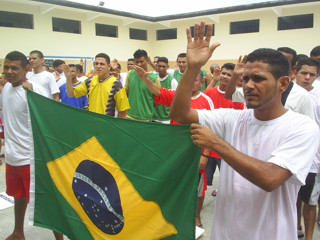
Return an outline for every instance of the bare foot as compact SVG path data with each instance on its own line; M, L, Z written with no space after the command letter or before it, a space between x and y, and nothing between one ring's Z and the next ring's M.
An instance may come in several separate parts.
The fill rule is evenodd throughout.
M23 234L14 232L4 240L25 240L24 234L22 233Z

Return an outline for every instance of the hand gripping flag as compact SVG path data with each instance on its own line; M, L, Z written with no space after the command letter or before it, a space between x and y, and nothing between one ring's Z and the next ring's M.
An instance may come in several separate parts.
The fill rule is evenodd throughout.
M148 123L112 117L94 113L68 106L43 97L29 90L27 94L34 144L31 160L30 220L34 225L52 229L65 235L71 240L108 239L130 240L169 239L191 240L195 238L195 222L198 176L198 166L200 151L191 141L189 127L185 125L176 126L154 123Z

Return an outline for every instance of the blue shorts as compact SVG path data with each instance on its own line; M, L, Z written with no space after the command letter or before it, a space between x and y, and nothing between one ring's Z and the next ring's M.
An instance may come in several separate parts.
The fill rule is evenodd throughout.
M217 166L217 164L220 172L221 159L220 158L210 157L209 156L208 161L205 169L207 180L207 185L212 186L213 178L213 176L215 172Z

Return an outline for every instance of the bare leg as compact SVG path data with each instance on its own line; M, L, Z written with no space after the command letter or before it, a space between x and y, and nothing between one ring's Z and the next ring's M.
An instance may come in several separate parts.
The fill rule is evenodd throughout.
M12 234L5 239L7 240L25 240L24 233L24 219L27 206L27 199L25 198L14 198L14 206L15 224L14 229Z
M317 222L320 226L320 197L319 195L318 208L318 215Z
M316 213L316 205L310 205L306 203L304 203L303 212L304 221L305 225L305 240L312 240L312 239L314 228Z
M54 231L53 232L56 240L63 240L63 234L58 233Z
M298 221L297 228L300 229L301 227L301 218L302 202L300 196L301 195L298 195L297 202L297 223Z
M202 225L201 222L200 214L202 209L204 200L204 196L202 197L198 197L197 204L196 219L196 226L198 226Z

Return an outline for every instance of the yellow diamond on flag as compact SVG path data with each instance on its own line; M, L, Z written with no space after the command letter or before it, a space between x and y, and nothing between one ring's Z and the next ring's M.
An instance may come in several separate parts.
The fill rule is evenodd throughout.
M136 190L119 166L106 151L94 136L81 145L65 155L47 164L51 177L57 188L70 205L77 213L88 229L93 238L97 240L108 239L120 239L141 240L148 236L148 239L158 239L177 234L176 228L163 217L160 207L156 202L144 200Z

